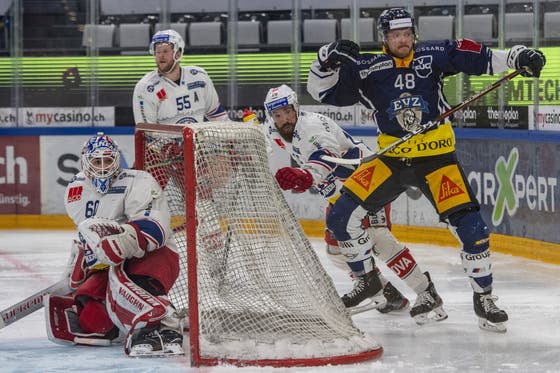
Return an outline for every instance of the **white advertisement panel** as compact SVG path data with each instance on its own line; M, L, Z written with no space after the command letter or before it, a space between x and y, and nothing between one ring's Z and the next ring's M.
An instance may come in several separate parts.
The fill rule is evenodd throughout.
M366 127L377 128L373 123L373 111L368 109L361 105L357 105L342 107L338 107L327 105L300 105L301 110L318 113L326 116L335 121L339 125L343 127Z
M19 109L19 113L18 124L23 127L80 127L101 126L105 127L110 126L115 126L115 107L28 107Z
M14 127L16 126L16 122L17 116L16 109L12 108L0 108L0 128L5 127Z
M545 130L560 131L560 106L548 105L538 105L538 111L535 116L532 114L534 110L534 105L529 105L528 110L529 114L528 119L529 125L528 129ZM536 116L536 122L534 121Z
M40 140L41 156L42 203L41 210L41 214L66 214L63 201L65 189L67 185L75 174L80 171L80 155L82 146L89 136L79 135L71 136L41 136ZM123 168L127 168L131 167L134 161L134 140L133 135L110 135L117 142L122 155L121 160Z

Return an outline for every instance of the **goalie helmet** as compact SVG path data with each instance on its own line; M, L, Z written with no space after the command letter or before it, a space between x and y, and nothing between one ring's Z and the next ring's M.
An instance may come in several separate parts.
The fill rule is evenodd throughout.
M156 32L153 36L149 47L149 51L151 55L155 55L155 48L156 44L160 43L164 43L173 44L174 58L177 52L179 52L182 54L176 59L178 60L182 56L185 47L185 43L183 39L177 31L170 29Z
M271 88L267 93L264 104L266 113L269 115L275 110L289 105L292 105L297 114L299 111L299 106L296 93L292 89L286 85L280 85L282 86Z
M108 136L99 131L96 135L87 140L83 146L81 156L82 169L85 175L92 183L97 191L104 194L108 192L113 180L117 176L121 169L120 154L117 143Z
M396 29L405 28L411 28L413 33L416 35L416 32L414 24L414 20L410 13L403 8L392 8L383 11L380 16L378 22L378 28L384 39L386 36L388 31Z

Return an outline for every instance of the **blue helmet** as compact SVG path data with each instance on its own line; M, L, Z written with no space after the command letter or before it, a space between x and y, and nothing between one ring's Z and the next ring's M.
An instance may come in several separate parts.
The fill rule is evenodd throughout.
M117 143L108 136L99 131L96 135L87 140L83 146L81 156L82 169L86 177L90 179L97 191L104 194L107 193L114 179L121 170L120 155Z
M395 29L406 28L411 28L414 34L416 34L414 23L414 19L410 13L406 9L402 8L389 8L391 9L384 10L379 17L378 24L378 28L385 38L388 31Z

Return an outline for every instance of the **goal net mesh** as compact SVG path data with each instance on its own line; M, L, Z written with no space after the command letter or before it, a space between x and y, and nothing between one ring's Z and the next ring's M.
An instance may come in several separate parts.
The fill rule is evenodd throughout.
M174 237L180 253L181 273L170 294L171 301L179 311L189 315L191 355L195 365L225 362L274 365L318 365L326 363L346 363L349 355L358 360L380 356L382 349L356 328L339 297L331 279L327 274L269 170L266 140L258 126L239 123L199 123L191 126L138 125L136 133L136 163L152 174L163 188L171 211Z

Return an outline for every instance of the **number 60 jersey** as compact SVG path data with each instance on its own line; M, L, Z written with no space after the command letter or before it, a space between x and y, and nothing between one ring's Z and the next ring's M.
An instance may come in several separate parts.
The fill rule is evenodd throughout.
M106 194L98 193L89 179L81 172L75 175L67 187L65 195L65 207L68 215L74 222L76 226L86 219L94 217L110 219L122 223L133 221L142 221L142 231L149 230L148 234L153 237L157 237L157 241L166 243L172 235L170 228L170 213L162 190L154 178L146 171L126 169L119 173Z

